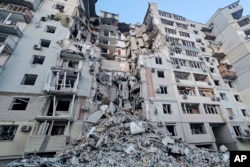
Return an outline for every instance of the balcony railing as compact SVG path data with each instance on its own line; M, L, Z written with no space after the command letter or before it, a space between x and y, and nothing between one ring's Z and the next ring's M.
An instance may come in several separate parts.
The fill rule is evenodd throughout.
M223 79L233 80L237 78L237 76L235 72L233 71L225 70L227 71L224 71L220 73Z
M213 33L208 32L204 32L205 34L205 39L210 40L215 40L216 39L215 35L211 34Z
M25 152L27 153L42 152L55 152L61 150L62 150L65 148L68 138L68 136L30 136L28 140L27 141L25 148Z

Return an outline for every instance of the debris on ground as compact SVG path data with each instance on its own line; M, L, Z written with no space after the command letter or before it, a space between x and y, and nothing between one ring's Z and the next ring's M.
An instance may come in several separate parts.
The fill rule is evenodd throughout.
M199 148L193 145L186 144L179 139L178 140L166 134L161 133L142 116L120 110L116 107L116 112L110 112L99 118L101 114L100 110L96 111L97 119L93 121L96 125L90 128L83 137L81 141L76 141L67 146L63 151L59 151L53 158L42 158L35 155L29 159L25 159L12 162L7 165L9 167L25 166L62 167L93 167L97 166L110 167L114 166L119 167L133 166L140 167L186 167L203 166L224 167L229 166L229 153L225 151L221 152L213 151L207 149ZM105 109L113 108L115 107L111 102L112 106L106 106Z

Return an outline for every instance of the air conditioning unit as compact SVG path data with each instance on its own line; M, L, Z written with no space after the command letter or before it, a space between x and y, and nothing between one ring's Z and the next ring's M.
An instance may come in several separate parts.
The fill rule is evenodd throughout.
M25 125L21 127L21 131L24 132L29 132L30 131L32 127L28 125Z
M216 97L216 101L220 101L221 100L220 97Z
M173 53L171 50L170 55L174 55L174 51Z
M36 50L41 50L41 45L37 44L36 44L32 47Z
M203 68L203 72L207 72L207 69L205 68Z
M230 115L229 118L231 121L233 118L233 116Z
M203 60L203 57L201 56L198 58L201 60Z
M213 101L217 100L216 99L216 97L212 96L211 99Z
M176 78L176 82L180 82L180 79L178 78Z
M183 97L182 95L183 99L187 99L188 98L187 95L183 95Z
M161 89L159 88L157 88L156 91L156 93L161 93Z
M178 68L179 70L180 66L179 63L178 65L177 63L176 68Z
M212 83L210 82L208 82L208 85L212 85Z
M164 123L163 122L159 122L157 123L158 127L163 127L164 125Z
M213 65L213 61L212 62L211 60L210 65Z
M153 72L155 72L155 68L151 68L151 72L155 73Z

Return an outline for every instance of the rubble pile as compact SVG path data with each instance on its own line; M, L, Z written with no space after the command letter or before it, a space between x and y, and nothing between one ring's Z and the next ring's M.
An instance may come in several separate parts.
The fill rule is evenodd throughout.
M42 158L35 156L32 158L13 162L8 165L10 167L14 167L22 165L27 166L37 165L44 166L60 167L65 166L78 167L82 166L86 167L105 166L110 167L115 166L119 167L132 166L141 167L145 166L154 167L182 167L207 166L220 167L229 166L229 154L226 152L212 152L208 150L198 148L192 145L185 144L180 139L171 137L159 131L149 123L145 121L145 117L135 115L129 112L120 111L110 112L110 107L102 107L103 115L98 121L96 125L91 127L81 139L67 146L64 150L57 153L54 158Z

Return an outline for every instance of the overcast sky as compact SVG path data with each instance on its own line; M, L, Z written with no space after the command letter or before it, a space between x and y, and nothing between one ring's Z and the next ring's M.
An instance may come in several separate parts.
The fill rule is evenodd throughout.
M202 23L206 23L208 20L214 13L217 9L222 8L231 4L238 0L179 0L152 0L149 2L154 2L158 4L158 9L168 12L183 16L187 19L190 20ZM96 4L96 11L98 16L101 10L119 14L119 22L134 23L138 22L142 23L146 12L148 7L148 0L98 0ZM240 4L244 7L243 15L250 15L250 0L240 0Z

